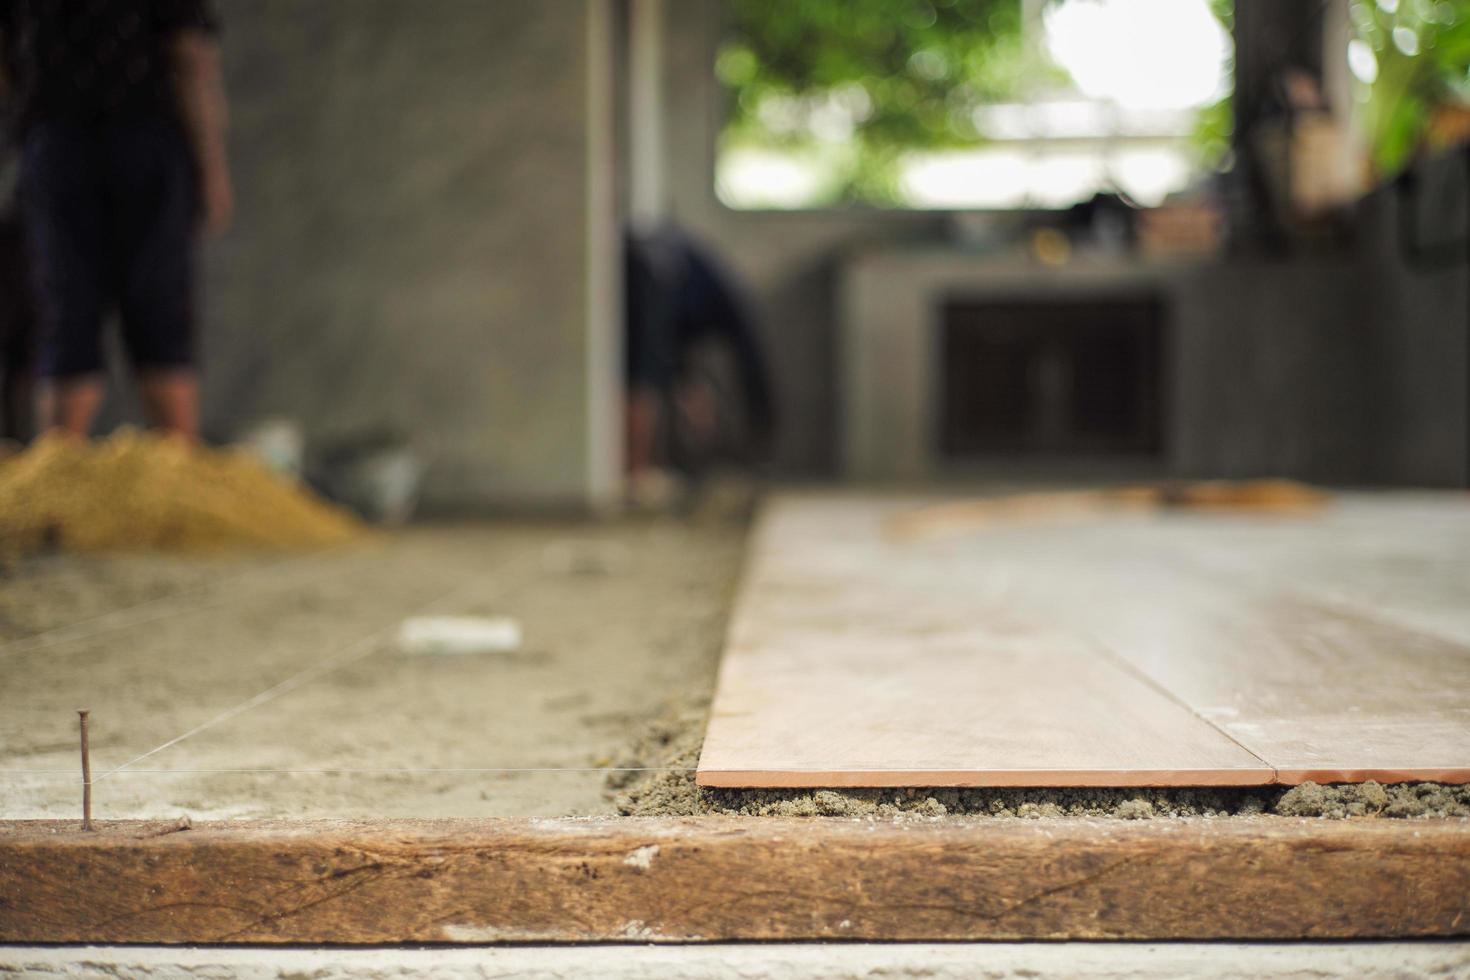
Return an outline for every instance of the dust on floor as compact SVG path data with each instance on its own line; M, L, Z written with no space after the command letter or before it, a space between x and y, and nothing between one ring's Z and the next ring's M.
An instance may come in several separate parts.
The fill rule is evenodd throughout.
M413 528L349 549L302 556L199 557L53 555L23 560L0 572L0 818L72 817L79 805L76 708L90 708L96 809L99 818L550 816L616 813L603 791L603 771L665 702L711 689L744 541L744 522L723 518L594 524L484 523ZM524 626L524 647L506 655L414 657L398 652L394 636L404 617L424 613L513 616ZM182 734L183 740L139 760Z

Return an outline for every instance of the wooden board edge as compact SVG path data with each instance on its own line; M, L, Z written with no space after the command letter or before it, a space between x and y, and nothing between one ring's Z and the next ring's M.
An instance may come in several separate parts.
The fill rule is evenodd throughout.
M92 834L60 822L0 822L0 943L419 943L796 940L922 941L1071 939L1238 940L1446 937L1470 934L1470 820L1334 821L1272 817L1140 821L971 819L890 821L705 817L213 824L172 832L168 824L114 823Z
M696 769L696 785L708 788L755 789L914 788L1177 788L1200 787L1259 787L1276 783L1276 771L1268 767L1196 770L1035 769L992 770L836 770L808 771L784 769L735 769L709 767Z

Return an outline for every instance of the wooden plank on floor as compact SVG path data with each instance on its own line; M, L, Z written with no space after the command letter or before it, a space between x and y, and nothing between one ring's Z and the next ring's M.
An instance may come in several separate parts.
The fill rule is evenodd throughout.
M697 777L700 785L734 787L905 786L1136 786L1264 784L1275 776L1270 767L1086 638L1055 629L1043 618L1017 615L1007 599L1007 576L932 560L928 552L886 538L883 527L894 506L855 497L777 498L762 514L729 634Z
M88 834L60 821L0 823L0 943L419 943L780 940L1301 939L1454 936L1470 933L1470 828L1464 821L1318 820L1254 817L1130 822L978 820L875 822L832 819L660 818L265 823L230 822L170 833L166 824L117 823Z

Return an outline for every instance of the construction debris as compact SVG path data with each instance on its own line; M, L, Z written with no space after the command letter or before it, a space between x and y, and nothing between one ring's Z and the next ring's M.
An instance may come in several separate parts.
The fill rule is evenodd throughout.
M200 447L168 436L125 429L102 441L90 442L59 434L43 436L25 451L0 462L0 550L27 552L51 547L75 551L213 551L237 548L300 550L343 544L364 533L357 519L271 471L248 452Z
M399 632L399 648L404 653L414 655L464 655L510 653L519 650L524 639L520 622L510 617L438 616L418 616L404 619Z
M1169 483L1091 490L1020 494L929 505L899 513L890 519L887 532L894 539L912 541L959 536L996 527L1032 524L1055 524L1095 520L1126 512L1148 512L1177 509L1239 512L1301 516L1319 513L1332 501L1329 493L1297 482L1280 478L1249 481L1206 481Z

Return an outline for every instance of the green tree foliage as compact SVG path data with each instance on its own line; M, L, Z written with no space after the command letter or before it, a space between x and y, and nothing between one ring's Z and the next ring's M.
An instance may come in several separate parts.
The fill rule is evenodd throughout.
M894 166L901 152L972 144L978 140L971 114L977 103L1011 96L1031 57L1022 44L1020 0L731 0L731 32L717 59L717 72L734 96L724 139L727 145L802 149L845 154L844 180L828 192L833 198L856 197L885 203L895 199Z
M1068 87L1070 79L1023 30L1022 0L730 0L729 30L715 67L731 96L730 115L721 138L723 151L746 149L777 150L822 161L821 171L836 175L811 204L830 205L854 199L877 204L898 204L898 160L907 153L978 145L985 137L974 126L974 108L988 102L1023 100L1037 92ZM1232 118L1229 98L1202 111L1195 139L1202 159L1210 165L1228 148ZM1233 15L1233 0L1209 0L1218 17L1228 27Z
M1357 37L1372 53L1372 60L1364 67L1361 49L1355 72L1373 75L1372 81L1359 83L1365 88L1361 120L1368 139L1375 168L1381 176L1393 176L1405 166L1420 145L1432 112L1443 104L1470 101L1470 0L1364 0L1353 4L1351 10Z
M1234 130L1234 105L1233 94L1226 94L1221 99L1199 111L1192 140L1202 165L1211 169L1216 168L1229 151ZM1235 6L1234 0L1209 0L1209 5L1213 14L1227 32L1233 35ZM1232 54L1230 70L1233 78L1234 63Z

